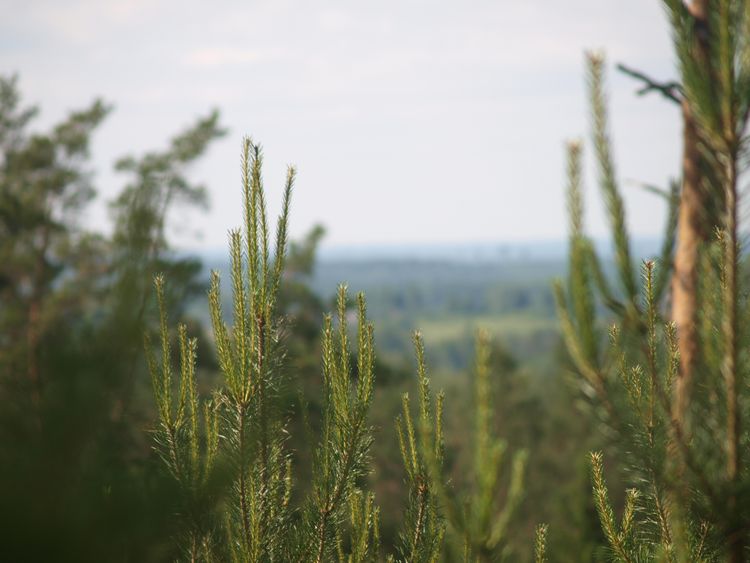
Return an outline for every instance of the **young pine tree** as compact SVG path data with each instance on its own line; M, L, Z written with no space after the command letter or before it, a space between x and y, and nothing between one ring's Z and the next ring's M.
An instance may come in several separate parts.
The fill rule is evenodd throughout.
M356 358L352 361L347 293L344 285L338 291L336 320L326 315L322 332L322 409L318 439L311 431L307 441L316 442L305 495L294 490L291 453L287 443L287 415L283 399L285 349L283 323L278 307L285 263L289 206L295 172L289 169L272 252L267 218L260 147L245 139L242 158L245 228L230 233L234 326L226 326L221 307L219 274L212 273L209 300L214 338L222 380L209 399L198 395L195 366L197 344L183 325L177 329L178 369L173 370L173 337L168 326L163 277L155 278L160 314L161 359L155 357L146 341L158 413L155 446L181 493L179 534L175 538L183 555L192 561L376 562L380 556L379 513L373 494L360 489L368 472L372 432L367 419L373 394L375 357L372 325L367 320L364 295L357 296ZM468 562L492 561L507 555L507 526L521 498L526 453L519 452L506 464L505 443L492 432L488 335L480 333L477 340L472 470L468 479L452 487L445 472L442 426L443 397L439 394L433 411L421 336L415 336L419 393L418 419L413 420L408 396L404 396L397 432L406 473L408 500L396 556L389 559L412 563L441 561L448 554ZM538 561L543 561L546 528L539 527L535 549ZM507 465L512 471L506 483L501 474ZM445 551L446 536L453 551Z
M214 336L222 382L209 401L198 398L195 388L195 341L188 338L184 328L179 329L180 365L178 383L172 375L171 341L163 303L161 278L157 278L157 295L161 303L161 361L150 359L159 416L156 439L157 450L182 491L183 534L177 539L187 559L206 561L372 561L378 557L378 512L371 496L357 488L367 472L371 433L367 419L374 385L374 354L373 327L367 322L364 296L357 298L356 375L351 362L346 288L339 289L336 324L331 316L325 318L322 340L323 396L322 428L309 477L312 487L298 506L292 504L292 458L286 444L287 414L280 398L285 379L283 327L277 304L286 256L288 215L295 171L289 167L273 251L267 215L260 146L245 138L242 155L245 230L230 232L234 324L230 329L222 317L219 273L212 273L209 300Z
M476 342L476 363L474 373L474 418L471 439L473 456L469 474L458 482L451 483L444 467L444 449L442 424L443 394L438 394L434 414L431 409L431 400L422 339L418 333L414 336L419 390L419 407L416 428L411 416L408 396L403 397L403 414L397 423L399 441L406 470L409 489L409 499L400 551L404 561L436 561L442 544L447 543L444 552L450 559L471 562L494 561L508 556L507 527L522 497L526 458L526 451L516 452L508 464L506 460L506 442L493 433L491 422L492 407L490 394L489 337L485 331L479 331ZM501 477L508 466L511 474L507 480Z
M700 19L681 1L666 1L671 17L681 75L680 91L694 119L701 152L702 186L722 209L713 238L698 248L694 293L690 298L698 304L689 331L665 318L666 282L670 272L675 210L672 206L662 260L645 262L639 284L627 234L623 203L617 187L608 136L603 87L603 59L590 55L589 66L595 150L615 243L616 276L621 291L612 289L583 231L578 144L569 147L569 197L571 213L571 268L567 294L560 284L556 290L566 343L584 382L601 403L605 420L614 427L630 462L628 467L634 488L628 491L622 518L618 523L605 485L602 454L591 455L595 502L613 561L745 561L748 557L748 474L743 463L749 436L742 424L750 414L747 386L743 383L748 366L742 350L748 338L745 292L742 288L738 188L750 97L749 11L747 2L727 0L701 4L705 10ZM595 289L614 317L609 347L604 345L596 313ZM691 354L689 372L679 354L687 348Z

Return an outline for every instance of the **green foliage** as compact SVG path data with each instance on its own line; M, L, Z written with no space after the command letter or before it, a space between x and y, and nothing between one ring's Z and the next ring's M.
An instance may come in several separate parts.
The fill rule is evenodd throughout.
M347 293L344 285L337 292L337 318L324 317L321 346L323 394L317 441L308 478L309 487L295 493L283 400L285 346L278 304L285 264L287 225L294 170L289 168L274 249L270 250L260 148L247 138L243 145L244 230L230 232L230 244L234 323L231 328L224 323L219 274L212 273L209 301L219 368L224 379L208 403L198 397L195 379L195 340L188 338L184 325L178 329L180 377L176 386L173 380L171 344L161 277L155 281L161 314L161 361L149 360L159 417L155 438L158 451L185 498L181 515L188 523L188 535L176 538L190 560L356 562L378 560L380 549L379 510L374 503L374 495L361 489L370 469L372 438L369 415L374 389L375 352L372 325L367 319L364 295L357 295L356 357L351 352ZM446 530L466 561L490 561L507 554L507 528L521 498L526 455L521 451L505 464L506 444L493 433L489 336L483 332L477 337L472 474L467 482L451 487L444 469L443 396L439 394L433 411L421 336L415 336L419 406L415 424L407 394L402 397L402 414L397 420L397 433L405 470L408 499L398 546L398 561L440 561ZM213 472L226 468L224 487L212 488ZM511 473L506 486L501 474L507 464ZM543 558L543 532L537 549ZM308 423L309 441L315 431Z
M245 228L230 234L234 324L231 329L224 323L218 273L212 275L209 299L219 366L224 382L205 411L202 448L199 440L198 405L193 379L194 345L180 329L181 381L176 401L171 400L170 348L165 319L162 323L162 373L150 362L161 425L156 440L163 459L187 497L202 495L218 454L228 465L228 489L214 501L215 514L202 527L197 520L183 548L190 559L246 561L328 561L337 557L342 561L363 561L376 559L379 546L378 513L371 494L360 493L356 485L367 474L371 432L367 421L374 383L374 346L372 325L367 322L364 296L358 296L356 384L351 366L346 287L339 289L336 327L331 316L325 318L322 341L323 385L324 392L321 437L315 452L310 479L313 485L299 508L292 505L291 457L286 448L286 422L281 397L284 351L277 305L286 256L289 203L295 175L293 167L288 169L281 215L276 228L275 247L271 253L262 171L262 155L260 147L245 139L242 158ZM347 521L351 531L348 543L342 532Z
M379 560L380 537L379 526L380 511L375 505L375 495L371 493L366 495L356 488L351 495L350 506L350 523L351 537L349 554L344 549L340 526L337 531L337 554L339 563L355 563Z
M343 286L339 289L338 308L338 343L334 335L331 317L326 317L323 332L323 372L325 393L322 436L314 459L313 492L303 509L302 542L294 560L325 561L329 559L348 504L354 502L352 511L361 500L349 501L356 484L368 471L369 452L372 440L367 420L374 384L374 355L373 326L367 322L364 295L358 295L357 366L357 384L353 386L348 341L348 329L346 319L346 292ZM361 529L354 529L351 560L362 561L368 553L371 557L378 551L371 546L372 528L372 508L369 508L370 516L352 519Z
M200 398L197 391L195 371L197 339L187 337L187 328L183 323L178 328L179 360L178 392L176 397L172 397L173 381L171 348L164 294L164 283L162 277L157 277L155 283L160 314L160 333L162 356L159 362L153 357L148 337L146 343L147 356L160 424L154 433L158 453L179 485L184 497L182 501L183 508L189 521L186 541L192 553L208 554L211 550L203 513L206 509L205 501L202 497L213 471L219 445L218 410L215 404Z
M617 265L616 276L620 286L618 291L613 289L583 228L583 204L581 182L581 145L576 142L568 144L568 196L570 216L569 275L567 289L560 282L554 286L562 333L569 352L589 391L601 397L608 416L614 416L613 406L607 399L609 382L606 374L613 362L603 345L603 332L597 321L597 312L601 301L619 321L619 338L627 345L639 340L645 332L643 305L641 301L641 286L638 282L625 223L625 211L615 176L607 127L606 104L603 83L603 56L591 53L588 57L588 79L593 118L593 141L600 173L600 184L607 208L614 246L615 261ZM665 239L662 249L662 269L668 272L674 240L677 198L673 190L669 198L669 217ZM663 297L668 276L662 273L652 283L649 292L655 311ZM596 297L598 290L600 301Z
M146 306L149 289L147 281L159 271L180 284L170 284L170 293L165 296L169 309L175 314L178 306L191 296L203 292L205 286L197 281L202 265L194 259L170 256L166 238L166 224L169 211L181 204L204 209L208 205L205 188L190 181L187 174L190 166L207 150L211 142L224 136L226 132L219 122L219 112L213 111L175 136L166 149L149 152L140 157L126 156L116 162L114 169L129 176L129 180L110 206L114 224L111 248L111 267L117 281L111 291L119 302L138 300L142 303L136 310L139 322Z
M547 525L542 524L537 527L535 533L535 563L544 563L547 561L546 552L546 546L548 529Z
M424 347L421 337L418 333L413 336L417 360L417 373L419 397L418 416L416 428L412 418L409 394L402 395L402 414L397 418L396 428L408 486L409 500L406 510L399 549L401 561L418 562L432 562L438 560L442 549L445 530L444 519L440 510L437 490L430 471L438 471L438 480L442 480L441 472L444 461L444 444L442 426L444 394L437 395L434 413L431 406L432 399L424 358Z
M0 350L0 365L8 372L25 373L37 401L42 391L42 385L38 357L40 344L51 327L75 298L64 291L53 291L68 275L69 265L77 260L76 247L85 236L76 223L82 210L95 194L85 162L89 155L90 137L111 110L102 101L96 100L87 108L74 112L46 133L30 133L27 128L38 112L36 107L22 108L16 78L0 77L0 264L0 296L4 304L0 311L0 324L7 329Z
M744 134L750 102L750 67L748 33L750 29L750 14L745 0L722 0L717 2L708 10L706 23L695 25L695 19L686 6L677 0L663 0L672 21L674 44L681 72L683 89L700 123L702 134L714 150L729 152L737 150L736 144ZM705 54L699 54L696 49L696 40L709 44Z
M197 561L378 561L395 543L394 561L546 559L548 533L557 559L586 560L595 541L586 530L586 501L565 482L576 471L568 457L591 443L589 428L566 409L569 396L543 376L532 381L513 357L526 360L511 340L512 358L480 331L471 386L459 378L441 380L461 413L444 425L444 393L432 396L421 335L415 335L418 402L411 404L401 372L376 360L373 331L361 293L352 308L343 285L335 297L335 315L320 320L325 302L309 288L322 229L317 227L299 244L287 242L289 207L295 172L290 167L275 233L267 215L260 148L248 139L242 153L244 228L230 233L230 296L223 302L219 274L212 273L208 297L216 365L199 364L199 341L183 315L186 299L202 288L199 263L171 255L165 229L170 208L179 203L205 207L206 190L188 179L190 167L224 131L215 111L174 137L165 149L119 160L115 168L130 178L112 207L113 237L86 232L77 220L96 192L87 165L91 138L110 110L99 100L43 133L30 133L37 108L23 108L15 78L0 78L0 487L5 560L186 560ZM613 268L597 254L585 231L581 143L568 144L567 192L570 221L568 280L554 291L568 357L555 359L577 371L584 396L596 405L608 442L590 456L591 509L598 520L606 558L615 561L746 561L750 521L748 356L747 265L740 247L740 184L747 162L746 129L750 107L750 4L747 0L667 1L682 82L662 89L697 119L705 212L718 232L698 253L699 344L693 395L685 413L675 407L675 388L680 380L680 333L667 317L681 187L647 188L668 202L667 228L657 261L645 261L640 277L614 161L605 92L603 56L588 57L593 152L613 242ZM438 377L465 363L474 322L487 319L497 333L526 335L526 356L538 354L555 334L547 325L553 300L536 272L507 275L501 284L478 279L479 266L455 265L444 283L430 278L446 264L403 265L384 263L364 274L373 285L379 271L391 285L376 296L390 307L375 315L397 329L387 349L418 320L445 363ZM395 452L400 447L404 486L390 491L403 507L402 523L378 506L384 486L369 479ZM156 474L139 430L150 413L143 402L141 365L149 366L156 413L152 444L166 471ZM136 343L151 326L147 284L156 271L159 355L147 337L147 362L141 362ZM535 510L574 518L535 528L520 502L531 491ZM375 443L376 431L400 409L392 442ZM292 375L307 409L301 417L292 405ZM506 452L528 443L535 448L528 469L523 449L509 460ZM488 319L490 315L520 311L537 315ZM564 531L581 536L558 550ZM322 355L322 379L309 360ZM605 458L625 467L615 477ZM226 325L222 305L233 314ZM467 427L462 413L474 415Z
M746 299L741 285L738 228L738 176L743 168L739 147L743 144L747 119L748 2L726 0L706 5L706 20L695 15L683 2L666 1L671 16L686 105L697 120L702 147L704 188L723 206L716 239L700 249L697 297L701 305L697 321L701 353L695 369L695 390L685 411L678 403L675 390L681 377L679 335L674 324L663 319L664 298L671 265L669 256L674 245L673 234L668 232L659 268L652 260L643 263L641 284L635 283L621 198L616 186L606 130L606 116L602 85L602 57L588 57L595 150L600 170L600 181L609 213L624 301L614 295L604 278L594 274L601 300L615 316L608 349L595 329L597 302L587 273L598 269L596 259L581 241L581 210L577 145L570 148L569 189L571 216L571 268L567 291L559 283L556 288L559 313L568 350L585 385L603 408L603 419L611 425L628 460L629 481L636 487L627 491L621 519L618 523L605 481L602 453L591 454L594 500L613 561L744 561L747 557L748 523L747 474L743 465L749 434L740 425L750 414L744 381L747 363L741 348L747 340ZM673 230L676 223L675 207L670 206L667 228Z
M632 260L632 255L626 223L624 203L618 187L609 134L608 116L606 109L606 100L602 79L604 58L596 54L590 54L588 60L590 104L593 124L592 129L593 144L599 171L599 183L612 228L615 250L615 259L619 280L626 298L632 303L637 299L637 283ZM572 187L574 178L570 178Z
M402 454L409 469L410 480L418 485L422 481L420 469L424 463L429 470L431 495L435 495L449 526L449 536L464 561L488 561L506 555L506 532L509 522L521 499L526 461L526 451L516 452L510 463L510 478L501 501L501 494L505 483L501 478L505 460L506 443L494 434L491 425L491 401L489 379L489 339L485 332L480 331L477 336L476 354L473 453L471 473L465 481L457 483L455 487L450 486L443 468L442 395L438 396L434 417L429 412L429 391L421 336L417 335L415 340L420 390L419 446L423 460L415 453L413 426L405 413L406 431L399 431ZM425 536L429 547L442 540L440 521L432 514L429 521L434 522ZM408 399L404 404L404 412L408 413ZM426 505L425 510L430 510L432 506Z
M166 271L185 288L196 287L197 264L170 259L168 245L150 229L140 239L141 249L135 249L130 239L87 231L78 219L95 196L95 184L88 158L95 133L111 109L100 100L72 113L48 131L33 131L36 108L23 108L16 78L0 78L0 325L0 398L4 404L0 418L0 495L3 499L2 527L7 532L2 551L2 559L47 561L162 560L170 554L166 539L176 528L171 516L177 505L172 486L151 464L150 449L141 431L152 411L142 397L147 393L144 363L139 353L147 316L147 280L157 268ZM118 221L131 224L137 208L126 204L116 210ZM153 216L162 223L173 202L162 202ZM166 297L176 311L185 294ZM190 158L197 158L207 145L201 144Z

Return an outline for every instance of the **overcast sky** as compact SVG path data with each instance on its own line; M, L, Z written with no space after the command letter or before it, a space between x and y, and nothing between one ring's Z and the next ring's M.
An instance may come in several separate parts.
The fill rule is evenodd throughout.
M658 97L636 98L634 82L614 72L613 63L623 61L665 79L675 77L668 26L659 0L511 0L443 2L398 0L358 1L269 1L65 0L0 0L0 73L19 72L25 99L43 107L39 126L48 125L99 95L116 107L96 136L94 160L101 200L89 213L88 221L99 228L107 228L106 199L114 195L123 180L109 171L116 156L161 147L170 136L212 107L218 107L231 133L215 145L193 173L210 187L211 211L206 215L176 211L171 217L172 239L182 247L222 248L229 228L240 225L239 152L242 135L249 134L265 146L265 176L272 210L276 210L286 163L295 163L300 171L293 203L292 233L297 236L319 221L327 226L331 245L510 241L556 239L565 235L563 141L589 133L583 67L583 50L598 47L607 51L613 135L619 176L623 181L632 232L643 237L659 233L665 212L661 202L628 183L628 179L663 185L678 170L680 124L677 109ZM588 168L589 230L598 235L605 231L593 170Z

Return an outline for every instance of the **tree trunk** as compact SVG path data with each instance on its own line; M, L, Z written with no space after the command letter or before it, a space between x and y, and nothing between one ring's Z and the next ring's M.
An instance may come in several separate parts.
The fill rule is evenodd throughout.
M694 367L699 352L696 322L698 308L697 287L699 251L702 245L708 238L711 230L705 208L706 192L701 167L702 156L697 122L687 100L682 100L683 132L682 187L678 223L677 243L672 284L672 319L677 329L680 358L680 371L676 382L675 413L679 421L684 423L690 400ZM694 0L689 6L697 30L696 37L695 54L709 65L708 12L709 0Z
M679 420L683 421L690 401L693 368L698 354L697 313L697 282L699 250L707 235L705 227L704 204L705 195L701 185L702 179L700 168L701 159L697 127L687 101L683 101L682 108L684 125L683 134L682 185L678 223L677 244L675 256L672 289L672 319L677 329L680 357L680 371L676 383L676 414Z

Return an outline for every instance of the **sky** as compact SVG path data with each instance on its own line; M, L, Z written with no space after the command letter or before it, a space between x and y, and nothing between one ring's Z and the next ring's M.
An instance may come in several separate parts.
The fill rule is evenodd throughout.
M277 211L287 163L296 164L299 174L293 201L291 236L300 236L317 222L326 225L328 246L511 242L561 239L566 233L564 141L585 139L587 228L596 237L607 232L590 145L583 56L586 49L602 49L607 55L611 127L618 174L626 198L629 228L635 236L648 237L660 234L666 209L658 198L639 189L638 182L665 186L679 169L680 123L678 109L657 96L636 97L637 84L613 69L621 61L666 81L675 76L669 28L660 0L548 0L440 1L388 0L244 1L100 0L0 0L0 73L18 73L25 100L43 109L36 127L45 128L99 95L115 108L95 136L93 161L100 197L84 218L94 229L108 229L107 201L116 194L124 179L110 171L115 158L164 146L170 137L215 106L230 133L212 147L190 175L208 186L212 206L207 214L175 208L169 219L170 238L179 248L222 249L229 229L241 225L239 155L242 136L248 134L265 147L265 183L271 212Z

